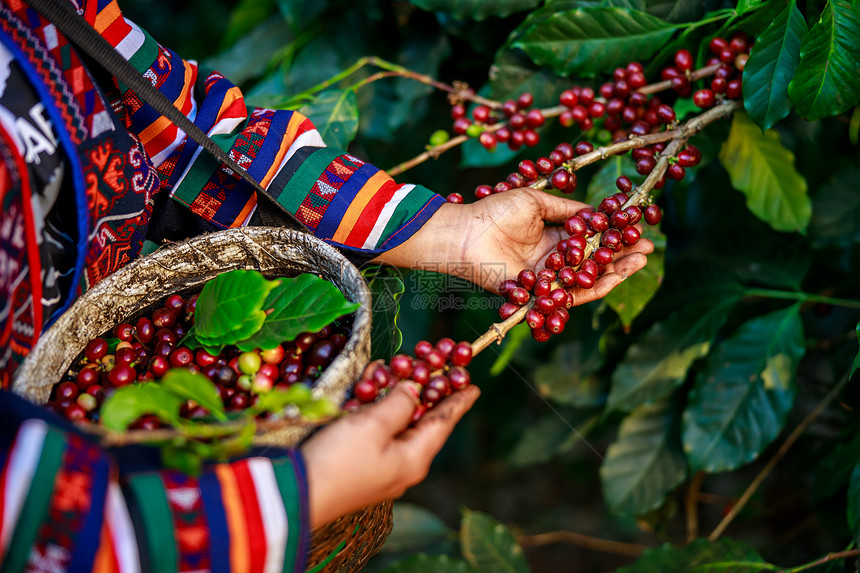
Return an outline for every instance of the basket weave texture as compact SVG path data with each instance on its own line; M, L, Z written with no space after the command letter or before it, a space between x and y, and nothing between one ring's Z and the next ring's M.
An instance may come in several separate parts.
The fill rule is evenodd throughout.
M268 277L293 276L307 272L318 274L338 287L348 300L362 304L355 314L352 333L345 347L319 378L313 391L316 396L326 396L341 405L354 381L358 379L369 360L372 305L370 292L359 270L334 248L309 234L282 228L246 227L211 233L167 246L122 268L97 284L83 295L46 331L17 372L12 387L13 391L37 404L47 403L52 387L69 368L88 342L122 322L147 314L171 294L189 294L200 289L205 282L224 272L235 269L257 269ZM358 571L378 551L392 527L391 502L383 502L314 529L308 563L310 570L348 572ZM298 425L263 431L254 437L255 444L295 448L312 431L312 426Z

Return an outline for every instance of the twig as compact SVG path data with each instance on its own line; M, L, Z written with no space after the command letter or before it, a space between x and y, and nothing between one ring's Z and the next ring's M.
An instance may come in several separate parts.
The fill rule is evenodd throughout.
M849 380L849 376L847 374L801 422L791 433L761 471L752 481L739 499L711 533L708 538L712 542L717 540L745 506L755 492L802 434L811 424L830 404L839 394Z
M705 476L704 472L700 471L695 474L687 490L685 498L687 538L687 543L694 541L699 535L699 525L698 506L700 490Z
M524 547L532 547L564 542L586 548L591 550L633 557L639 557L648 546L638 544L608 540L570 531L558 530L532 535L522 535L517 537L518 543Z
M860 555L860 549L853 549L838 552L830 553L816 560L797 567L784 569L780 570L780 573L798 573L818 566L831 561L853 557Z

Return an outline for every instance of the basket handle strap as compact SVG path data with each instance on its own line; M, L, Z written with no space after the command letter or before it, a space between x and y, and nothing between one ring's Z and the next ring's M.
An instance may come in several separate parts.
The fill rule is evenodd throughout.
M292 213L265 192L262 186L246 170L241 167L203 131L193 123L161 92L157 89L126 60L115 48L80 16L68 0L28 0L29 5L48 19L72 42L121 82L133 90L142 101L150 105L160 114L166 117L198 144L250 184L256 191L258 207L263 224L267 226L282 226L309 233L309 229Z

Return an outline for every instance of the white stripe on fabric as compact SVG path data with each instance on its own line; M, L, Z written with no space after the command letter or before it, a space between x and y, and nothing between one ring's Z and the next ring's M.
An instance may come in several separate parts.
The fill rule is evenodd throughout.
M287 516L274 471L270 460L262 458L252 458L247 461L248 469L254 483L257 494L257 498L266 539L266 557L264 565L264 573L277 573L283 571L287 539L289 534Z
M184 131L178 128L175 139L164 149L150 158L156 168L160 166L185 139L186 135ZM192 108L187 116L191 122L195 121L198 108L196 100L194 96L194 86L192 86L190 95L192 104Z
M115 49L127 60L131 59L144 43L145 39L145 34L136 24L124 18L126 23L131 27L131 31L118 43Z
M313 129L306 132L297 137L287 151L278 169L278 172L299 149L306 146L319 147L327 147L316 129Z
M180 177L174 185L171 190L170 194L171 198L179 188L182 183L203 150L204 147L198 146Z
M108 485L105 515L111 539L114 545L115 553L120 573L140 573L141 569L139 552L130 516L119 485L112 479Z
M8 460L8 470L5 477L3 524L0 534L0 547L5 554L14 531L40 459L48 430L48 426L43 420L35 419L29 419L22 423L19 429Z
M412 184L405 184L399 189L385 205L381 211L379 216L370 233L362 247L364 249L375 249L385 228L392 217L397 207L416 186Z

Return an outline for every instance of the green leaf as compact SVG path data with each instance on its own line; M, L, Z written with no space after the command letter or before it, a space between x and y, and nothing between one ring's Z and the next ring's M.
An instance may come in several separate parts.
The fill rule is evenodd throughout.
M848 493L847 513L846 511L847 521L856 540L860 534L860 461L854 467L851 476Z
M106 399L102 406L101 413L101 422L104 427L119 432L125 431L131 423L144 414L154 414L162 421L175 426L179 421L179 409L184 400L170 392L157 383L145 383L126 386L118 389Z
M855 0L829 0L824 9L818 22L804 35L800 50L800 61L789 87L789 94L800 116L811 121L833 116L848 110L860 101L860 76L857 72L860 67L860 44L856 41L860 34L860 8Z
M669 40L677 27L645 13L619 8L596 7L592 8L582 8L554 14L545 20L531 26L512 46L524 50L538 66L550 68L559 75L568 76L591 77L627 63L632 60L646 60Z
M590 415L579 409L572 416L566 416L562 419L556 414L547 415L525 429L508 458L509 463L515 467L523 467L549 461L555 456L570 450L578 443L585 440L590 431L596 426L600 419L600 415Z
M831 450L822 455L818 452L814 473L814 479L810 490L816 500L823 500L840 493L845 486L849 484L852 472L856 464L860 462L860 434L854 433L849 435L847 440L835 444Z
M693 362L709 353L712 341L739 297L728 294L715 299L708 299L700 304L683 307L664 322L655 323L639 340L629 347L624 357L612 373L612 385L608 400L607 410L630 410L639 405L651 403L666 396L686 379L688 371Z
M800 59L800 46L802 37L807 31L806 21L796 5L795 0L791 0L787 6L758 38L754 46L744 69L743 86L744 106L751 119L765 131L789 114L791 106L788 96L788 87Z
M636 172L634 163L627 156L615 156L605 161L589 182L587 188L585 202L595 207L605 198L619 192L616 183L617 178L623 175L631 179L635 187L645 179Z
M560 345L555 349L550 360L539 365L535 371L535 383L541 395L556 402L581 407L601 406L605 401L605 386L601 378L595 374L602 364L603 357L596 347L598 339L592 338L586 341L578 340Z
M739 0L737 8L737 12L739 16L743 15L749 12L756 10L765 4L765 0Z
M666 543L658 547L646 549L641 556L634 564L617 569L617 573L664 573L672 571L699 571L698 567L708 564L732 563L736 565L724 569L733 573L740 573L780 569L764 562L756 550L745 543L729 538L722 538L714 542L704 538L699 538L685 546L676 546Z
M169 370L160 383L164 389L181 398L194 401L208 410L219 420L224 421L226 417L219 391L212 381L202 374L198 373L193 373L189 370L184 368L174 368Z
M207 347L231 344L248 337L258 331L266 319L263 304L270 291L276 287L279 282L266 280L258 271L237 269L220 275L205 284L198 298L195 314L195 330L197 339Z
M608 508L615 513L637 515L645 513L662 505L668 493L686 478L686 461L681 448L677 416L674 406L668 399L658 403L637 408L623 420L620 426L617 440L608 448L600 469L600 474L604 497Z
M382 573L472 573L475 571L465 561L454 559L446 555L429 555L421 553L396 562L391 564L384 569Z
M272 413L278 413L283 411L286 406L293 404L298 406L310 403L313 399L310 389L306 384L293 384L288 389L274 388L269 392L258 395L260 396L252 408L255 413L267 412Z
M225 45L229 46L246 34L259 24L266 20L272 12L275 5L275 0L241 0L235 8L231 11L228 26L223 40Z
M257 25L251 30L238 39L231 47L213 57L206 59L202 67L215 70L229 78L231 82L240 85L265 73L274 55L286 44L292 40L292 35L282 18L278 15L274 15Z
M410 3L426 11L436 11L443 12L457 19L467 18L480 21L490 17L502 18L514 13L531 9L539 6L542 0L410 0Z
M743 113L735 113L730 132L720 151L719 159L729 174L733 186L747 196L747 206L752 213L778 231L794 231L805 232L811 213L811 203L807 193L807 182L794 166L794 154L781 145L778 134L771 130L764 133Z
M394 527L385 541L385 551L389 553L396 552L405 552L414 553L435 543L446 539L454 533L439 517L427 509L411 503L397 501L393 506L393 519Z
M860 176L860 167L853 166L836 173L817 192L813 201L812 218L810 223L809 234L815 246L819 248L826 247L848 248L860 241L860 195L855 188Z
M525 555L511 531L502 524L486 514L464 508L460 534L462 552L469 564L483 573L528 573L530 569Z
M796 392L794 371L805 352L805 340L798 304L748 321L711 353L705 368L697 377L683 417L683 442L691 467L711 473L735 469L755 459L779 434L793 405Z
M382 359L388 361L398 350L402 343L402 333L397 324L397 320L400 310L400 299L405 291L405 287L400 274L395 268L384 266L375 265L362 269L362 274L367 282L372 296L371 356L371 360Z
M339 317L355 311L361 305L349 302L335 285L313 274L305 273L293 278L283 278L277 286L268 294L263 307L269 313L256 334L237 343L240 349L245 351L257 348L272 348L286 341L290 341L303 332L316 332Z
M320 420L336 416L340 411L337 405L328 397L323 396L310 402L298 405L302 417L308 420Z
M642 311L656 293L663 281L666 246L666 237L657 227L645 226L641 237L651 240L654 244L654 251L648 257L648 264L616 287L603 299L618 315L625 328L629 328L633 321Z
M166 444L160 448L161 463L166 468L176 470L190 476L198 476L202 470L203 460L203 456L199 453L183 445Z
M359 121L359 112L355 93L351 90L344 90L330 89L320 93L318 97L311 103L302 107L299 111L310 119L327 145L345 150L355 137L358 129Z
M860 353L859 351L854 360L851 371L850 376L851 378L860 366ZM856 329L857 337L860 342L860 323L858 323Z

